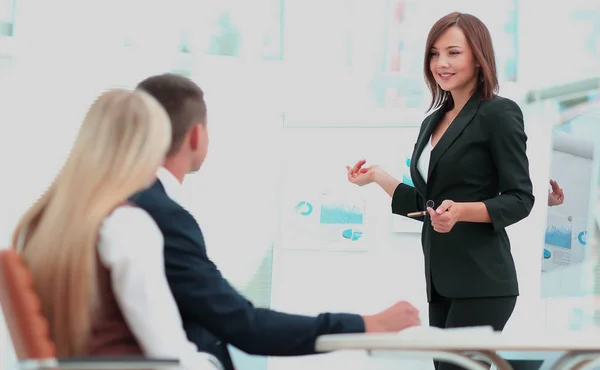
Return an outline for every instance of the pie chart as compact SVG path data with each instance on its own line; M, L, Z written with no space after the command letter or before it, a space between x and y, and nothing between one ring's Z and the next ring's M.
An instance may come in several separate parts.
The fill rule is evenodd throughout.
M543 258L545 259L549 259L551 257L551 253L548 249L544 249Z
M587 231L583 231L579 233L577 238L580 243L581 244L585 246L587 243Z
M313 207L311 203L304 201L300 201L295 207L296 212L303 216L307 216L311 214L313 210Z
M346 239L353 240L351 241L356 241L360 239L361 238L363 233L360 231L351 229L347 229L342 232L342 236Z

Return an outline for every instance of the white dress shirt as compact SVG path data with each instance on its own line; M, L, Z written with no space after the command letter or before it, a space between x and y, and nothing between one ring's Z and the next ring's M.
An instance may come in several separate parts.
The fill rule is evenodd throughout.
M161 166L157 172L157 177L163 186L168 197L183 207L183 195L182 193L183 189L182 185L172 173L168 170Z
M113 290L118 303L129 326L145 354L150 357L178 358L183 368L193 370L214 370L220 368L215 357L207 353L198 352L196 345L189 341L183 328L182 320L166 279L163 254L164 240L159 228L151 217L142 209L130 206L120 206L104 220L100 233L98 248L101 262L110 270ZM167 177L162 172L167 170L162 169L159 173L159 177ZM171 178L178 184L177 179Z
M428 176L428 172L431 153L433 147L431 141L431 137L430 137L419 158L417 162L417 168L424 180L427 184Z

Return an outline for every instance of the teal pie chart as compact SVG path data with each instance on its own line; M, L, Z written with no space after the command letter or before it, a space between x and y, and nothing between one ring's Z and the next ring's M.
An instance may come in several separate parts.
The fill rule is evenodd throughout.
M581 244L585 246L587 243L587 231L583 231L579 233L577 238L580 243Z
M361 238L363 233L360 231L355 230L351 229L347 229L342 232L342 236L346 239L348 239L352 241L356 241L360 239Z
M313 210L313 207L311 203L304 201L300 201L295 207L296 212L303 216L307 216L311 214Z

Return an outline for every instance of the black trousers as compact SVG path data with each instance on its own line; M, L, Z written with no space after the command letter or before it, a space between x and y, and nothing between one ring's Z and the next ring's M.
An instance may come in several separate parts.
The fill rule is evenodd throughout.
M446 328L452 328L478 326L492 326L495 331L502 331L505 325L512 314L517 300L517 296L499 297L471 298L452 299L440 296L432 285L432 298L429 304L429 322L431 327ZM442 363L438 361L434 361L435 370L460 370L462 367L447 363Z

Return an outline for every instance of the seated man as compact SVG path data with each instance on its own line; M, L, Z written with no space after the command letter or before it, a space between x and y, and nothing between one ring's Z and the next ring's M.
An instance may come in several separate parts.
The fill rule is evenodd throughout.
M132 197L131 201L149 213L159 227L164 237L165 266L168 281L180 311L188 337L200 350L212 353L221 361L227 370L233 370L233 365L227 347L228 343L250 354L278 356L290 356L314 354L316 337L327 334L396 331L420 324L419 312L408 302L400 302L378 314L370 316L340 313L324 313L315 317L287 314L267 309L256 308L230 285L207 255L203 235L193 216L181 206L181 184L187 173L199 170L207 153L208 141L205 103L202 90L193 82L185 77L169 74L150 77L137 86L157 99L163 106L170 117L173 135L170 148L163 166L158 172L158 180L149 188Z

